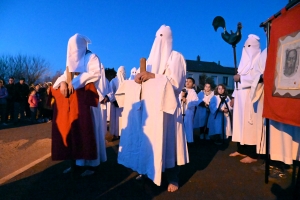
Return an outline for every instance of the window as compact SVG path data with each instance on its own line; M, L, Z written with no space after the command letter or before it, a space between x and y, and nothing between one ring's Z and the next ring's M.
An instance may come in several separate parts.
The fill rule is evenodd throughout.
M216 85L218 85L218 81L217 76L211 76L211 77Z
M228 77L223 77L223 83L226 87L228 84Z

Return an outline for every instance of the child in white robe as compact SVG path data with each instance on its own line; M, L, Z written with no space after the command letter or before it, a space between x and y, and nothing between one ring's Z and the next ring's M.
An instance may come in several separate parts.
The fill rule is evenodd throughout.
M190 143L194 142L193 137L193 126L195 109L198 103L198 98L197 94L194 89L195 84L195 80L193 78L189 77L186 79L186 83L185 85L186 93L185 92L182 91L180 95L180 96L182 107L184 111L184 129L186 136L187 142ZM185 98L185 93L186 95L186 97Z
M231 122L230 118L231 116L232 107L230 107L230 99L227 95L228 93L225 86L226 85L220 84L216 87L215 94L212 98L211 98L209 106L210 111L209 120L208 118L209 137L214 140L215 144L222 144L221 138L223 138L223 133L225 138L227 138L232 135Z
M204 90L200 91L198 94L198 105L196 108L196 112L194 118L194 128L200 128L200 139L204 139L204 135L207 140L209 139L208 134L208 130L207 125L209 114L209 104L211 99L214 95L214 93L211 89L211 87L210 83L205 83Z

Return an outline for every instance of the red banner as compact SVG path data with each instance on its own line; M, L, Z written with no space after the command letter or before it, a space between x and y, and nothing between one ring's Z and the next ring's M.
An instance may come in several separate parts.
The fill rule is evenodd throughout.
M294 7L286 11L284 8L281 12L281 15L273 19L271 25L270 40L264 76L265 91L263 116L276 121L296 126L300 126L300 69L299 65L300 49L300 40L298 39L300 35L300 3ZM288 67L291 59L293 60L293 67Z

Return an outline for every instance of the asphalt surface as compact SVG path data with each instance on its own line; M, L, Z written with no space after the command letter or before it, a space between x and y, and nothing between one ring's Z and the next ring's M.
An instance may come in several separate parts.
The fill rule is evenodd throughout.
M135 180L137 173L117 163L117 157L118 141L110 142L107 143L107 152L108 160L100 165L97 169L95 174L87 177L80 177L81 169L72 174L63 174L62 171L69 167L69 161L52 161L50 157L42 161L23 172L8 180L0 186L0 200L13 199L165 199L240 199L295 199L294 193L300 192L295 187L296 174L298 167L295 165L286 171L286 178L270 179L268 185L264 181L264 170L259 168L264 161L260 159L258 162L250 164L243 164L239 162L242 157L229 157L228 155L236 150L236 144L230 141L218 146L209 141L202 141L197 138L197 129L195 132L195 143L189 146L190 163L182 167L179 175L180 181L180 187L178 191L173 193L167 192L167 184L165 175L163 173L163 179L162 186L157 186L147 179L140 181ZM0 130L0 145L4 146L8 142L13 141L3 141L2 136L9 134L13 129L15 133L23 134L23 138L30 135L30 144L27 144L27 149L36 144L36 152L39 152L39 147L32 136L33 132L37 133L42 131L47 139L51 134L51 124L38 124L30 126L30 128L23 126L7 128ZM2 170L7 166L11 166L11 159L6 159L0 166ZM23 154L25 147L17 150L18 155L22 155L22 160L26 159L27 153ZM44 153L50 153L51 146L47 143L48 152ZM38 133L36 140L41 140L40 135ZM32 162L32 157L27 161ZM13 164L15 168L20 166Z

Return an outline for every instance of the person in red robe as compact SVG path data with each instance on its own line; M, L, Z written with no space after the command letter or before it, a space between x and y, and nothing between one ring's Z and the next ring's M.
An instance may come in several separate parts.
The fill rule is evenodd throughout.
M66 69L63 75L58 78L50 91L50 96L54 97L56 102L54 108L54 114L52 152L52 156L53 160L70 159L77 162L71 162L71 168L66 169L64 173L72 171L72 167L79 166L88 168L82 175L83 176L94 174L95 167L99 165L101 161L106 161L106 152L104 140L104 135L99 131L101 127L96 123L98 114L100 113L99 100L99 93L98 89L101 77L100 69L100 61L97 55L92 53L87 48L87 44L91 42L87 37L77 33L70 38L68 43Z
M97 158L96 143L92 121L92 116L90 110L90 106L97 107L99 98L94 84L90 83L83 88L76 90L67 98L61 94L60 90L56 90L51 87L49 94L50 100L53 96L55 100L53 107L52 136L52 160L66 160L87 159L92 160Z

